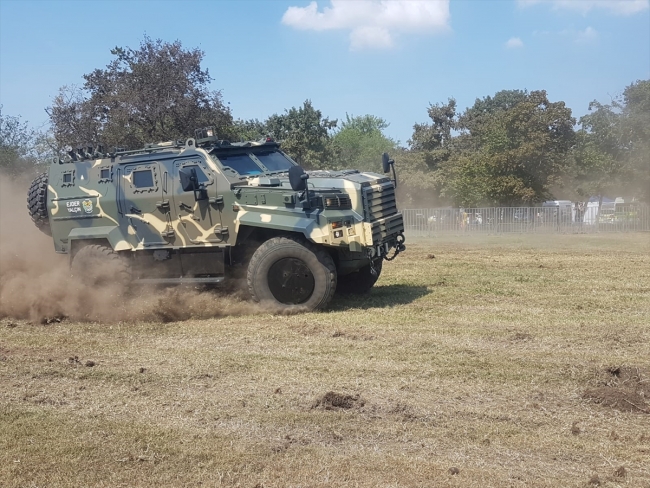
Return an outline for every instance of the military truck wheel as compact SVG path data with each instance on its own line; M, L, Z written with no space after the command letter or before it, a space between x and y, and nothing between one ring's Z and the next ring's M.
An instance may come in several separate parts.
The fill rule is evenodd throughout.
M49 236L51 236L51 232L48 215L47 206L48 174L45 172L36 177L32 182L28 192L28 197L27 199L29 215L37 228Z
M375 285L381 273L383 260L379 259L374 262L374 266L376 274L372 274L370 264L369 264L361 268L357 271L341 277L339 278L336 293L347 294L363 294L369 292L371 288Z
M128 285L131 279L131 274L129 266L125 259L107 246L98 244L92 244L82 247L74 256L71 267L73 276L78 278L87 285L92 286L118 285L124 287Z
M247 282L250 293L254 301L272 304L286 310L312 310L321 309L327 306L335 293L337 280L336 268L330 255L322 249L300 239L291 237L275 237L262 244L255 252L250 261L247 272Z

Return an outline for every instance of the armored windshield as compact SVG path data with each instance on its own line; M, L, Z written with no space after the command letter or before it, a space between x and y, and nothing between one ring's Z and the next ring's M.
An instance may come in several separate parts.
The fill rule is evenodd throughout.
M255 175L263 172L262 168L251 158L249 154L224 154L214 155L221 163L225 167L229 167L241 175Z
M271 152L256 153L255 155L257 158L268 170L273 172L278 171L286 171L294 165L284 154L280 152L275 151Z
M248 152L215 151L211 152L212 156L219 160L222 165L231 169L244 176L262 174L260 173L287 171L290 168L295 165L287 156L278 151L255 151L248 149Z

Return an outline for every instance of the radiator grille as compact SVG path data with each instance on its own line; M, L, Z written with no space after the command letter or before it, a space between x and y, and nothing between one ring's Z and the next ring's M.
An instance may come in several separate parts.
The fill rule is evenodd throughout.
M372 224L372 234L373 244L377 245L393 238L404 231L403 219L401 213L398 213L396 202L394 184L388 180L386 182L362 188L363 194L364 218Z
M372 223L372 237L374 245L380 244L395 237L396 236L404 232L403 216L399 213L387 218L378 220Z
M373 222L397 213L397 207L395 197L395 190L392 182L386 180L386 182L362 188L363 194L364 216L368 222Z

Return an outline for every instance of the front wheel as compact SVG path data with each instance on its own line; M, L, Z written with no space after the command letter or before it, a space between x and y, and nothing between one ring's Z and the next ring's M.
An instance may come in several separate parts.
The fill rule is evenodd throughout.
M284 310L315 310L325 308L331 300L336 289L337 277L335 266L331 256L322 249L300 239L292 237L275 237L263 243L254 253L249 263L247 271L247 282L249 291L254 301L270 304Z

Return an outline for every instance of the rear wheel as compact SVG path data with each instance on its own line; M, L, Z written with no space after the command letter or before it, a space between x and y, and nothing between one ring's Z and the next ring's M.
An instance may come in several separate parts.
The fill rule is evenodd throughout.
M300 239L292 237L275 237L262 244L254 253L248 266L247 281L249 291L254 301L268 303L285 310L313 310L325 308L331 300L336 289L337 278L334 263L330 255L323 250Z
M47 235L51 236L51 232L47 208L48 174L45 172L36 177L32 182L29 189L27 201L29 214L36 227Z
M381 259L374 260L374 274L370 264L367 265L361 268L357 271L341 277L339 279L337 287L337 293L348 294L363 294L369 292L371 288L375 285L381 273L383 260Z
M131 281L131 272L128 262L111 248L107 246L99 244L90 244L81 248L74 256L71 267L73 276L79 279L85 284L91 286L98 286L117 285L125 288Z

